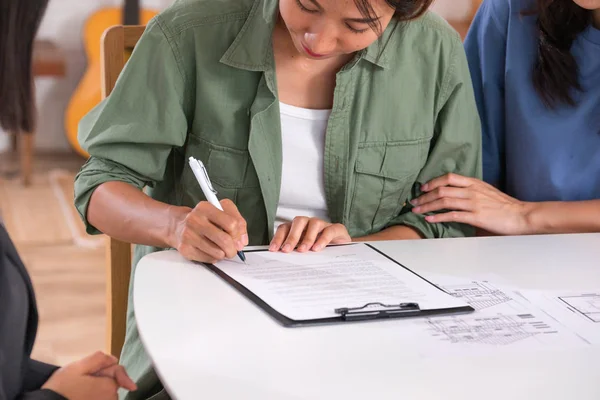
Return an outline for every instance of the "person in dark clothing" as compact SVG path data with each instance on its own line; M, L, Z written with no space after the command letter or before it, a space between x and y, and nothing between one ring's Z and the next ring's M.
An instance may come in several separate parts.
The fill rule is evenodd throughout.
M38 315L35 297L30 278L4 226L0 224L0 400L41 400L95 400L116 399L118 386L135 391L135 385L130 379L114 357L98 352L86 358L61 368L30 359L35 340L38 322Z
M116 358L99 352L61 368L30 359L37 332L38 316L35 296L29 275L0 219L0 400L116 400L118 387L136 391L136 387ZM32 66L33 42L49 0L0 0L0 128L14 132L34 132L35 122L35 107L33 91Z

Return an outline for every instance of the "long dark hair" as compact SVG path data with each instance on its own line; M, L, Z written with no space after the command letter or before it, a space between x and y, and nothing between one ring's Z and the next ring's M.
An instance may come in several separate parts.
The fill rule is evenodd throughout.
M560 103L565 103L572 106L577 105L572 95L573 90L579 91L583 90L579 81L579 69L576 61L571 52L571 47L577 36L589 26L592 20L592 12L579 6L572 0L537 0L537 8L535 12L537 16L538 47L536 62L534 66L532 78L533 86L545 105L549 108L554 108ZM531 11L525 11L524 14L531 14Z
M0 0L0 127L6 130L16 132L33 132L35 125L35 101L33 93L32 62L33 43L49 0Z
M433 2L433 0L386 0L387 4L395 10L395 18L400 21L408 21L419 17L427 11ZM372 18L375 14L369 0L353 0L358 9L365 18ZM369 24L373 30L379 33L381 30L381 26L378 21L374 21L369 23Z

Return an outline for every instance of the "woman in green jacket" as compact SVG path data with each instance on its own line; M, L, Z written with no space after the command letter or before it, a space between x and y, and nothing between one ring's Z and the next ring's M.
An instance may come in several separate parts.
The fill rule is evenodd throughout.
M355 241L454 237L472 234L466 226L452 223L432 224L411 211L410 200L420 195L419 186L431 179L450 172L480 178L480 124L461 38L444 21L427 11L432 0L180 0L149 24L111 95L81 121L79 139L91 156L76 178L76 205L90 233L102 233L137 245L134 264L147 253L173 247L189 259L208 263L235 256L245 245L270 245L272 251L318 251L328 244ZM140 389L128 398L146 398L161 389L139 340L130 298L128 331L122 359ZM225 211L220 211L207 202L187 162L190 156L203 161Z

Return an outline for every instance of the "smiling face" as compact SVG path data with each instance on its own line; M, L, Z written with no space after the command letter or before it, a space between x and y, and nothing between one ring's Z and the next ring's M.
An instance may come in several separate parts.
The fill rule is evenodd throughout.
M357 0L361 3L367 4L371 7L370 18L363 14L356 5L355 0L279 0L279 8L281 17L287 29L298 52L311 59L327 59L349 54L362 50L372 44L378 37L377 31L371 28L372 24L384 31L392 18L395 11L383 0Z

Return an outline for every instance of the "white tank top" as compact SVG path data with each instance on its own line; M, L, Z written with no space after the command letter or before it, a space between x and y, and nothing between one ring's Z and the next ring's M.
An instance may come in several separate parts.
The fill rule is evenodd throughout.
M326 221L330 221L325 197L323 160L326 129L331 110L316 110L301 108L280 103L280 110L283 160L280 198L275 220L275 231L281 223L290 222L297 216L315 217Z

